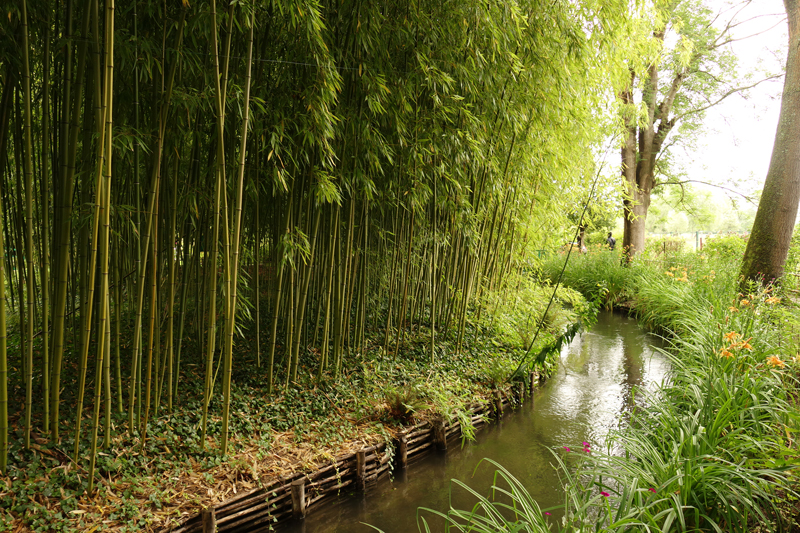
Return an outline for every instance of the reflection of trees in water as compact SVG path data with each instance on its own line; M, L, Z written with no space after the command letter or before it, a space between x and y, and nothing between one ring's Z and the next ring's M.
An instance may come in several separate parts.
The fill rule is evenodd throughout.
M643 375L644 371L643 364L643 345L629 342L623 342L623 386L623 412L629 412L633 406L636 393L636 388L641 387L643 380Z

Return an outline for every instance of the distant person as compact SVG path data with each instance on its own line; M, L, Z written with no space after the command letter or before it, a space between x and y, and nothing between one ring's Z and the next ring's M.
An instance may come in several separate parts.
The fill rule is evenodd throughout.
M615 248L616 240L612 237L612 233L610 231L606 240L606 241L609 247L609 249L613 251Z

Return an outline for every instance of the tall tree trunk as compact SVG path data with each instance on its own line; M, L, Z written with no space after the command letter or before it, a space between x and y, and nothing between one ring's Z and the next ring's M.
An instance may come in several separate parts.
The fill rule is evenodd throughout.
M778 125L770 164L753 227L744 256L741 273L745 280L759 280L767 284L782 277L797 214L800 197L800 58L798 49L800 45L800 3L796 0L783 0L788 18L789 44L785 79Z

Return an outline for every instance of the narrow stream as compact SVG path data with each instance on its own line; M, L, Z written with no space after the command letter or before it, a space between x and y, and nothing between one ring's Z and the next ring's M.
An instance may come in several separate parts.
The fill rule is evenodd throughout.
M417 509L422 506L445 512L452 501L455 507L469 508L475 501L462 491L454 488L451 500L450 479L457 478L485 494L492 482L493 469L487 463L476 468L481 458L491 458L502 465L521 481L543 509L563 503L563 494L550 449L563 446L579 447L584 440L595 446L601 444L609 429L618 424L622 414L631 407L633 387L650 387L661 382L668 367L665 358L651 348L660 340L644 333L633 320L619 314L602 313L594 328L578 337L562 352L558 372L519 409L506 415L501 421L482 430L474 442L441 454L431 454L398 474L392 482L383 482L364 494L345 492L338 499L311 510L306 518L280 527L280 531L292 533L366 533L376 531L363 523L371 524L387 533L412 533L417 531ZM425 514L432 531L441 531L443 522ZM560 513L553 512L553 518L558 520Z

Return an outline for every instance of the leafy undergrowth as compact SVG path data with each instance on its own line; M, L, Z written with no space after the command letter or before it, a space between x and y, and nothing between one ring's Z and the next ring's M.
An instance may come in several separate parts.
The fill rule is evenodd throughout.
M630 531L762 531L791 530L798 517L798 480L794 468L800 464L798 447L800 379L800 310L792 286L752 287L746 292L739 292L739 243L734 241L697 253L645 253L626 268L619 266L619 258L609 251L585 255L569 265L563 279L590 299L605 296L610 306L626 302L644 325L665 335L673 343L668 354L672 363L671 380L655 393L637 392L648 397L623 428L609 435L608 450L585 450L572 454L583 466L574 476L564 467L567 520L560 531ZM540 524L543 511L531 506L523 521ZM523 487L511 487L513 500L522 506L527 497ZM558 258L550 259L543 269L553 277L559 272ZM498 523L479 531L509 531L507 525ZM489 513L500 504L486 500L480 504ZM623 288L612 294L607 288L612 285Z
M507 343L508 336L498 326L470 320L458 354L455 341L437 337L435 362L430 361L430 336L424 326L405 342L397 357L386 354L380 346L370 345L365 355L344 360L341 375L317 380L316 354L311 350L302 357L298 381L268 396L266 371L234 370L229 450L224 458L220 451L222 396L219 382L209 407L207 437L202 441L203 365L188 356L180 375L180 392L172 412L149 413L145 439L138 431L129 434L127 416L115 401L110 442L104 442L97 459L96 491L88 494L88 466L91 408L83 409L84 428L78 449L78 463L73 462L74 419L64 407L59 446L51 445L45 435L35 433L31 450L22 449L22 420L12 419L8 475L0 495L0 531L160 531L198 512L201 508L230 499L236 493L260 486L277 476L315 467L347 452L387 439L402 425L435 416L468 422L467 411L474 402L490 396L493 389L510 378L524 353L521 346ZM577 319L575 313L560 308L551 318L551 326L533 347L539 349L556 339L564 324ZM257 368L249 347L242 342L235 357L243 359L242 369ZM537 369L545 373L554 363L549 360ZM64 379L76 379L74 367ZM34 427L42 427L39 412ZM280 372L276 382L284 383Z

